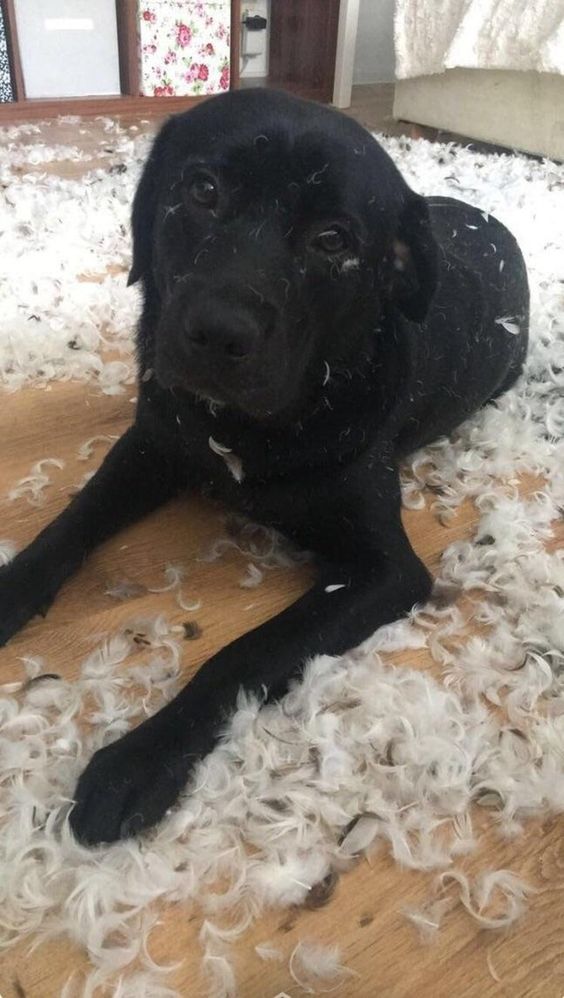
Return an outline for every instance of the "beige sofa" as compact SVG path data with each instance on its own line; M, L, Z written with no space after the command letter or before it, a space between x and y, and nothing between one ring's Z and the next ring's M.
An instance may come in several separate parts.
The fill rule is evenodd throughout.
M394 118L451 131L472 138L564 161L564 76L530 71L492 70L455 68L441 73L398 80L395 87Z

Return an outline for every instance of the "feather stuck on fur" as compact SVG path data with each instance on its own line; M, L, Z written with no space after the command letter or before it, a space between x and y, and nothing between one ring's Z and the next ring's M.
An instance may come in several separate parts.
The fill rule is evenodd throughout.
M209 438L209 446L212 451L223 459L233 477L239 483L244 479L244 473L241 459L232 453L232 449L216 441L211 435Z
M503 328L504 330L512 335L518 335L520 331L520 327L513 317L508 316L504 317L495 318L495 323Z
M8 564L14 557L17 551L17 546L14 542L4 539L0 539L0 566Z

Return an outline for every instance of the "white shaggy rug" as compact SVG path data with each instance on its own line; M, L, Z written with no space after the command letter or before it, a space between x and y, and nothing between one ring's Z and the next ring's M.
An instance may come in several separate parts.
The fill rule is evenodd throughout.
M40 675L57 672L57 662L26 661L23 680L0 688L0 946L27 935L66 933L87 949L93 968L88 981L70 981L65 995L89 995L102 983L113 995L153 998L173 994L145 946L161 901L198 902L207 916L200 936L211 995L237 994L228 946L269 905L300 904L319 883L327 885L362 853L382 844L401 864L455 878L461 902L486 928L511 924L526 900L527 887L507 871L491 871L472 884L456 870L456 856L473 848L472 804L486 805L501 834L517 834L528 815L564 811L564 552L549 543L564 505L564 167L515 155L480 155L459 147L386 138L384 144L416 190L458 196L491 212L512 229L526 254L532 290L531 350L526 375L513 391L444 440L417 455L405 471L405 505L414 508L432 505L439 517L448 517L468 497L476 506L479 521L470 539L450 545L441 561L442 606L427 606L340 659L318 658L282 702L264 707L243 695L225 741L201 764L181 806L150 836L92 852L78 847L69 836L66 817L76 777L94 749L116 738L176 692L181 640L162 616L111 636L83 662L76 683ZM70 377L95 379L105 392L122 392L132 379L131 333L137 309L136 291L125 289L125 268L129 259L128 211L147 141L108 122L108 169L96 169L77 183L37 172L14 176L13 167L55 158L52 151L20 142L34 127L6 130L0 153L3 242L11 247L1 269L0 377L8 390ZM307 988L343 977L337 954L301 946L293 954L290 971ZM385 659L388 650L426 647L442 669L442 683L423 671L394 667ZM411 917L422 929L436 929L446 905L440 895ZM539 476L543 486L527 498L519 497L518 480L523 473ZM474 637L467 634L468 601L451 599L459 589L471 593ZM495 891L506 899L503 911L488 905ZM105 274L100 284L80 280L86 273ZM142 641L148 654L127 661ZM77 149L55 154L83 159ZM260 955L277 958L267 946Z

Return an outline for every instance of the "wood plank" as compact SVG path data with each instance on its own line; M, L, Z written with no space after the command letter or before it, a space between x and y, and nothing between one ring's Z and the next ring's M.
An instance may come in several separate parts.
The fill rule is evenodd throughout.
M102 115L145 114L161 114L176 113L190 108L208 98L204 96L147 97L126 94L122 95L68 98L28 99L0 104L0 125L23 121L48 119L62 115L77 115L86 117Z
M138 97L140 93L140 67L138 17L138 5L137 0L116 0L116 10L121 90L123 95L130 95Z
M270 15L269 85L286 89L326 102L331 102L334 82L339 10L339 0L272 0Z
M231 0L231 16L230 39L230 89L238 89L240 84L240 53L241 31L241 0Z

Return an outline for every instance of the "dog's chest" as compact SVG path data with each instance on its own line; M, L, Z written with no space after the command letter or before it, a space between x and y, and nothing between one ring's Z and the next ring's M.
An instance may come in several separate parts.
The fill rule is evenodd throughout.
M228 412L209 413L202 405L175 412L174 421L182 442L182 447L188 468L198 468L199 486L204 493L239 506L245 496L273 483L297 480L312 473L322 473L328 469L337 469L345 454L350 454L366 445L368 433L361 420L343 425L341 420L324 419L295 424L280 429L244 424Z
M290 441L278 440L272 435L243 428L236 419L232 419L226 414L212 414L198 405L175 412L174 418L188 468L197 469L200 487L205 493L229 500L234 493L246 491L249 482L261 482L284 474L291 462L292 445ZM295 459L300 446L292 450Z

